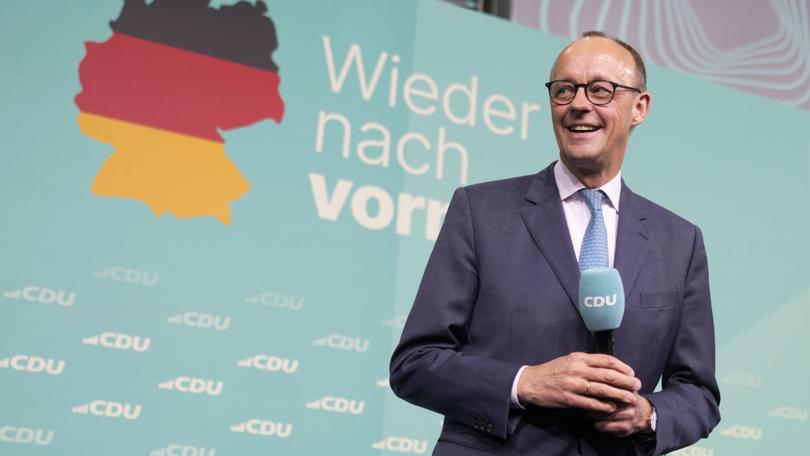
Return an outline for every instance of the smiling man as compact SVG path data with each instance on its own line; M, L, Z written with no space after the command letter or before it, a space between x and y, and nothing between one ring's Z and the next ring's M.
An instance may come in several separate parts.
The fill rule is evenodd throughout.
M551 71L551 82L546 84L550 95L554 130L560 151L560 158L567 169L589 188L599 188L619 174L628 142L631 128L643 122L649 109L651 97L646 91L646 71L640 57L630 47L592 33L568 46L560 55Z
M399 343L391 360L391 386L400 397L446 416L434 453L438 455L619 455L660 454L689 445L708 435L719 421L719 394L714 371L714 333L705 250L698 227L630 191L621 178L621 169L631 131L645 120L651 103L643 60L628 44L598 32L588 32L565 48L556 60L547 86L560 159L538 174L460 188L455 193ZM616 267L625 286L626 306L622 326L615 331L615 356L595 353L596 343L577 310L579 272L594 267Z

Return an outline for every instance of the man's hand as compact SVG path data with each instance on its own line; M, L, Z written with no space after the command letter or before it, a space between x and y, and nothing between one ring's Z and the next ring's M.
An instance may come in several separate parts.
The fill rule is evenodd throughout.
M606 415L592 414L595 419L595 428L601 432L614 434L619 437L625 437L640 432L650 432L649 419L652 412L652 407L649 401L642 396L638 396L637 401L633 404L619 406L614 412Z
M572 353L548 362L526 368L521 375L518 382L517 395L520 403L529 403L548 408L576 408L604 414L603 425L610 429L618 427L619 415L613 415L630 406L634 410L639 399L638 392L641 387L640 381L634 377L633 369L613 356L598 354ZM624 411L621 418L629 412Z

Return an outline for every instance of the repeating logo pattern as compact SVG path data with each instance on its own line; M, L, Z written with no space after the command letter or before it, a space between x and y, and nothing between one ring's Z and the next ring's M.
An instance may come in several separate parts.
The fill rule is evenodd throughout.
M230 427L230 431L234 433L240 433L264 437L271 437L286 438L290 437L293 431L293 425L289 423L252 418Z
M361 400L349 399L341 397L325 396L324 397L307 403L305 408L336 413L349 413L355 415L361 415L365 408L365 401Z
M87 337L82 339L83 344L119 350L132 350L138 352L144 352L149 349L151 342L151 338L107 331L100 334Z
M239 360L237 363L238 366L248 368L274 372L279 372L287 374L295 374L299 368L299 360L264 354L258 354L251 357Z
M290 296L280 293L267 291L246 297L245 302L252 304L257 304L272 308L289 310L294 311L301 311L304 307L304 300L302 297Z
M57 360L49 358L44 358L37 356L31 356L22 354L18 354L7 358L0 359L0 369L12 369L17 371L35 373L45 373L51 375L59 375L63 373L66 364L64 360Z
M97 271L92 274L94 278L116 282L125 283L150 287L157 285L159 278L158 274L127 267L115 266Z
M0 428L0 442L19 444L43 446L48 446L54 441L55 433L53 430L36 429L19 426L5 425Z
M180 376L174 379L159 383L158 388L162 390L176 391L184 393L199 394L205 394L211 396L219 396L223 390L224 382L185 376Z
M121 418L132 421L136 420L141 416L142 407L140 404L120 403L120 402L101 400L94 400L90 402L78 405L71 408L72 413L82 415L89 415L99 417L112 418L116 419Z
M20 300L33 303L54 304L64 307L72 306L76 300L76 293L62 290L55 290L50 288L35 286L27 286L20 289L11 290L3 292L3 296L7 299L16 300Z
M231 318L226 316L214 315L206 313L194 311L188 311L181 314L171 316L167 320L168 323L204 329L212 329L218 331L225 331L229 329L231 322Z
M368 351L370 343L370 340L346 335L334 334L330 334L330 335L313 340L313 345L321 347L325 347L330 349L346 351L353 351L362 353Z
M397 436L391 436L373 443L371 447L377 450L385 450L398 453L425 454L429 447L429 441Z

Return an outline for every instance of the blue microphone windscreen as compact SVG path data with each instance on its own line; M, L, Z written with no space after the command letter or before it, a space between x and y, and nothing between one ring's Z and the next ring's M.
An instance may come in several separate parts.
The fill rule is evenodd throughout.
M587 269L581 273L579 288L579 297L578 308L588 329L592 331L599 331L617 329L620 325L624 314L625 298L622 281L617 269L604 267Z

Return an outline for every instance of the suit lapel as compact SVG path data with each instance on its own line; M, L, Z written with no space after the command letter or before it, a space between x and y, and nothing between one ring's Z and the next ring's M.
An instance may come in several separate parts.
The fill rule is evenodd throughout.
M533 203L522 208L519 212L531 235L536 244L543 254L575 307L578 296L579 269L568 230L553 172L553 164L536 175L525 197L526 201Z
M647 218L637 196L622 183L619 216L619 221L617 230L616 251L614 261L614 267L619 270L625 290L625 295L628 299L648 252L649 248L650 232L646 222Z

